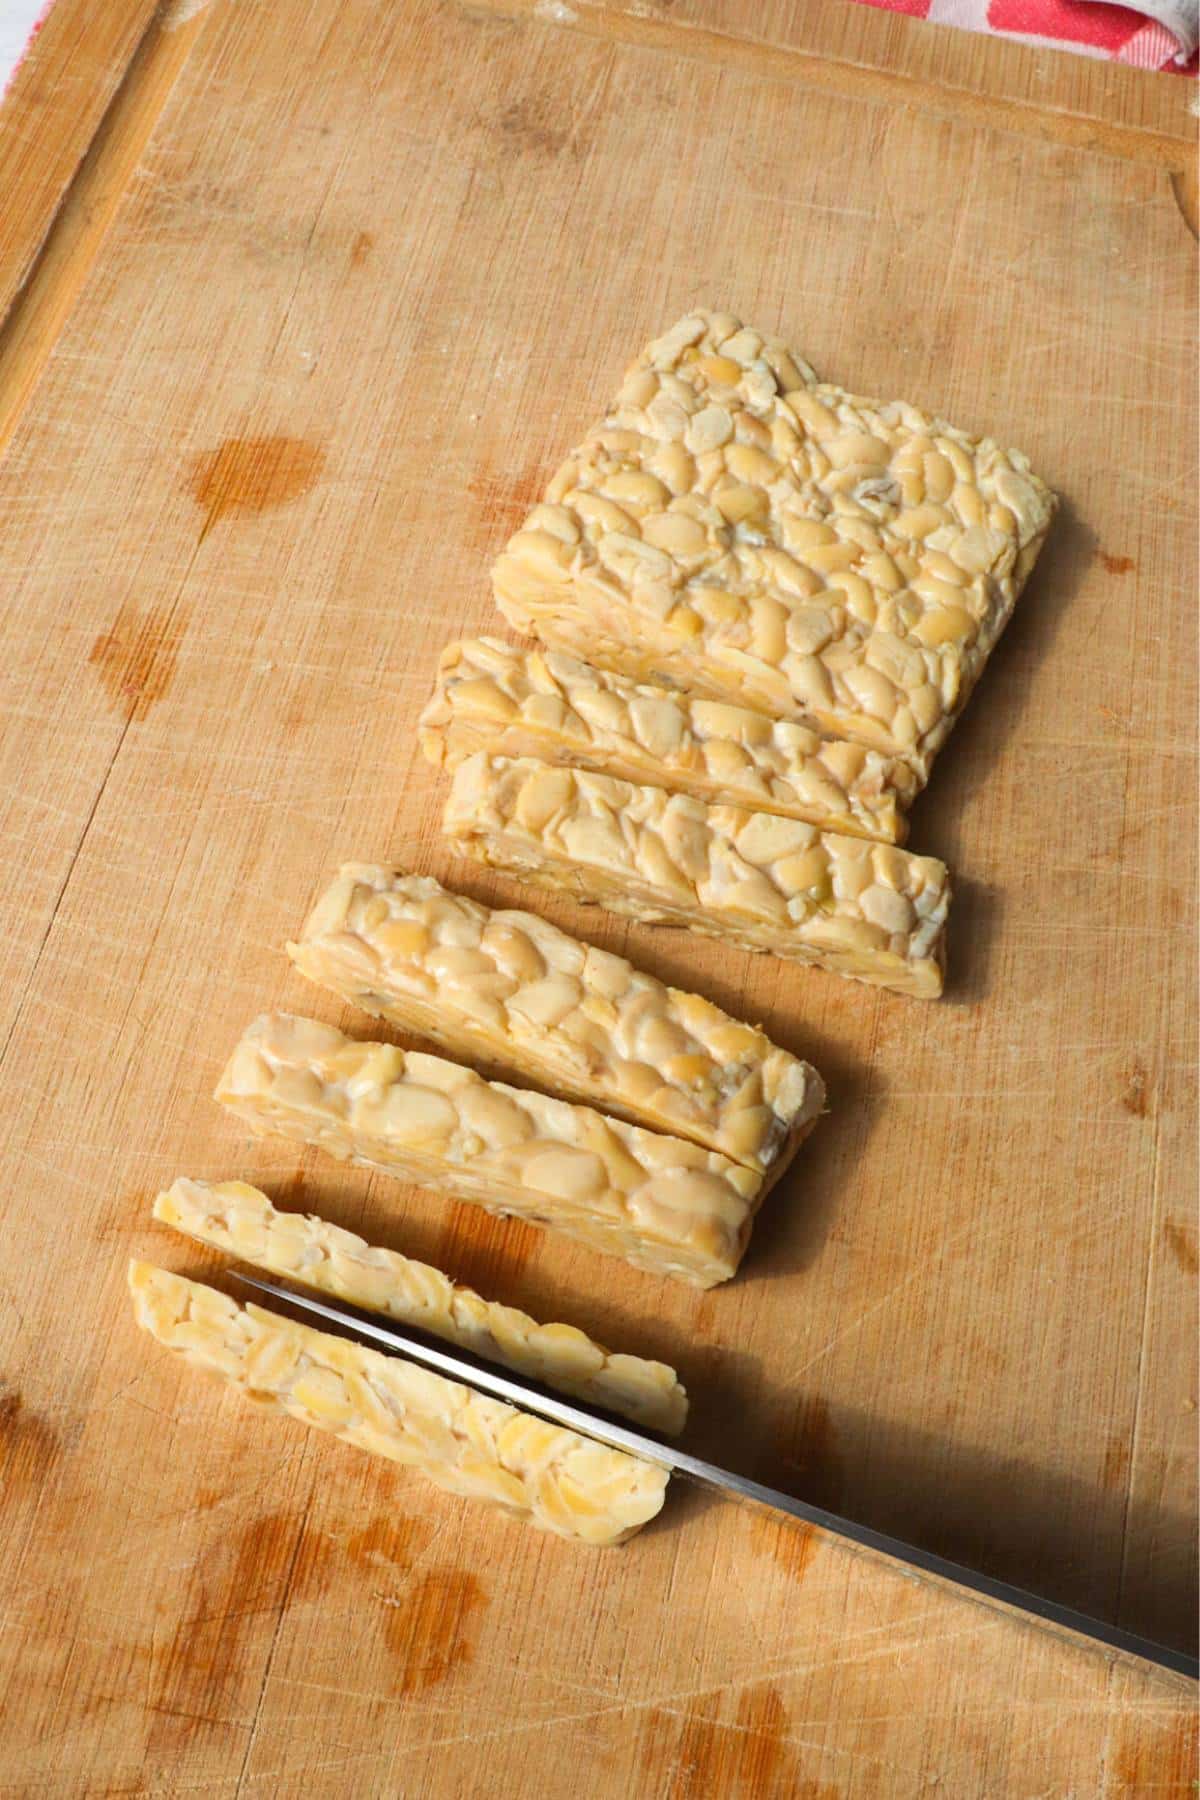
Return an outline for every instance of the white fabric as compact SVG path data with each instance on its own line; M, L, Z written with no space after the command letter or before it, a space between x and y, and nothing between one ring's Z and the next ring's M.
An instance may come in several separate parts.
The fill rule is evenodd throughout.
M989 29L987 16L989 0L931 0L930 9L926 18L932 22L983 32Z
M1196 50L1200 37L1200 0L1135 0L1134 9L1163 26L1176 42L1178 49L1176 60L1185 64ZM1143 34L1139 32L1120 54L1121 60L1134 60L1129 54L1132 47ZM1172 46L1167 45L1158 63L1141 65L1159 67ZM1127 4L1129 0L1100 0L1106 4ZM1143 49L1150 49L1148 43Z
M0 97L7 90L33 36L38 22L49 9L50 0L0 0Z
M1171 57L1181 62L1187 60L1173 35L1156 21L1150 20L1117 51L1116 60L1128 65L1154 71L1162 69Z

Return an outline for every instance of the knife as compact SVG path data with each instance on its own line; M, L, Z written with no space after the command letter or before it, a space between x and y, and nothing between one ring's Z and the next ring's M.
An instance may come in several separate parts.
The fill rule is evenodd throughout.
M978 1602L1066 1636L1137 1658L1196 1681L1200 1667L1196 1658L954 1562L716 1465L562 1398L537 1384L471 1355L427 1342L420 1336L347 1305L336 1304L232 1270L236 1281L328 1322L351 1334L518 1408L735 1499L787 1516L900 1566L900 1573L915 1571L939 1584L967 1593Z

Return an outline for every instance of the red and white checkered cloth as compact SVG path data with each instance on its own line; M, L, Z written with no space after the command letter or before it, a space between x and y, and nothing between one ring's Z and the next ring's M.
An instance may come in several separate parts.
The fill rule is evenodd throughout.
M1026 43L1064 49L1145 69L1197 73L1197 42L1200 35L1200 0L1144 0L1136 11L1113 0L865 0L868 4L938 23L1015 38Z

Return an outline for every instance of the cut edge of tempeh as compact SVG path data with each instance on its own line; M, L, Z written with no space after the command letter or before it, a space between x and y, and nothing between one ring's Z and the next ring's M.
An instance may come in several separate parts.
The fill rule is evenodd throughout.
M488 1300L429 1265L377 1245L314 1215L279 1211L262 1191L242 1181L212 1182L181 1177L155 1198L153 1217L200 1242L359 1307L390 1317L596 1406L622 1415L647 1429L678 1435L687 1421L688 1399L674 1369L662 1362L610 1351L578 1328L561 1323L540 1324L522 1310Z
M801 822L730 807L708 807L693 798L592 773L479 754L455 770L443 818L444 833L457 847L485 864L518 872L525 881L646 923L678 925L753 951L764 951L917 997L935 998L942 993L945 925L950 899L949 873L940 861L877 842L825 833Z
M348 864L319 899L289 954L302 975L488 1075L516 1076L655 1131L679 1134L776 1180L822 1112L826 1090L816 1070L700 996L669 987L613 953L599 951L529 911L495 910L446 889L433 878L368 864Z
M587 1107L485 1079L461 1063L387 1044L355 1042L334 1027L278 1013L255 1020L238 1044L216 1089L216 1098L260 1135L274 1132L408 1181L559 1232L657 1275L671 1275L705 1288L727 1279L737 1270L768 1182L748 1168L684 1139L626 1124Z
M492 569L497 602L508 623L560 648L642 680L689 688L809 722L827 735L853 739L907 760L922 779L963 708L1033 568L1058 503L1022 453L970 435L906 403L874 401L820 381L801 358L727 314L697 310L649 345L629 368L619 394L599 425L567 458Z
M710 804L727 803L805 820L826 830L902 843L908 830L905 813L919 786L909 765L849 740L829 738L796 721L774 718L748 707L632 680L551 648L512 645L493 636L451 643L440 657L436 689L418 721L422 751L433 765L450 769L478 750L578 767L691 794Z
M514 1515L568 1538L605 1546L623 1542L661 1510L668 1480L665 1470L509 1406L396 1355L387 1355L250 1305L242 1306L220 1291L136 1259L129 1264L128 1281L137 1323L165 1348L224 1378L256 1403L332 1433L352 1445L417 1469L434 1484L463 1498L490 1500Z

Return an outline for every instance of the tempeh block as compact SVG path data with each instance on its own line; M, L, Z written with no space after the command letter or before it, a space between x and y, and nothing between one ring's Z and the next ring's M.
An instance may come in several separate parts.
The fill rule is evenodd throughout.
M263 1192L241 1181L211 1182L180 1178L156 1197L153 1216L199 1241L359 1307L385 1315L594 1405L627 1417L645 1428L675 1434L682 1430L687 1418L687 1395L674 1370L664 1363L609 1351L576 1327L560 1323L540 1324L520 1310L488 1300L429 1265L375 1245L316 1216L278 1211Z
M591 947L530 912L494 910L443 888L436 880L370 865L347 865L320 900L289 953L300 972L352 1002L490 1073L509 1073L656 1130L688 1137L774 1180L820 1115L826 1090L817 1071L699 996L669 987L618 956Z
M1020 452L969 435L905 403L869 401L824 382L784 346L722 313L698 312L680 321L636 359L610 411L561 468L492 571L499 607L510 623L554 646L642 681L729 698L904 758L923 780L1006 623L1045 538L1057 502Z
M450 769L478 750L588 769L691 794L710 803L728 803L806 820L825 829L894 842L903 841L908 827L904 813L918 786L909 766L858 743L827 738L793 720L775 719L747 707L636 682L559 652L538 647L520 649L493 637L450 644L441 656L437 689L421 717L421 745L429 761Z
M673 1275L704 1288L731 1277L741 1257L767 1183L751 1170L694 1144L604 1117L590 1108L485 1080L472 1070L444 1059L383 1044L353 1042L333 1027L284 1014L256 1020L235 1050L215 1096L259 1133L274 1132L425 1186L555 1230L656 1274Z
M668 1478L663 1469L525 1413L398 1356L381 1353L250 1305L241 1307L224 1293L136 1260L129 1265L129 1282L137 1321L159 1344L229 1381L254 1402L329 1432L360 1448L414 1467L438 1486L460 1496L490 1500L516 1515L563 1536L596 1545L619 1544L661 1510Z
M867 840L822 833L802 822L703 802L601 775L479 754L456 770L443 820L445 833L460 849L486 864L515 871L528 882L649 923L667 923L921 997L939 996L943 981L943 936L950 896L948 871L940 861Z

